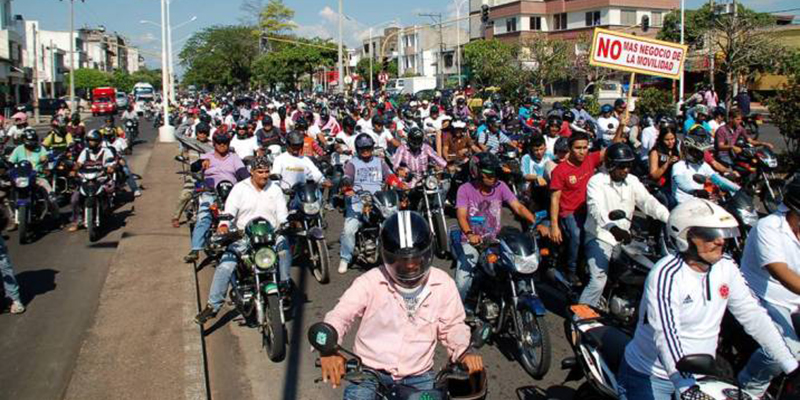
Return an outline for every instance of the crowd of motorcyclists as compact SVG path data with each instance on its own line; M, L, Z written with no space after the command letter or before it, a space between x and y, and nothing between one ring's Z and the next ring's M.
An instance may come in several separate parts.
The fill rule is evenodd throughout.
M191 242L185 262L217 264L206 305L194 319L201 326L217 316L228 296L249 326L261 330L270 360L282 361L286 351L286 316L296 305L290 266L306 265L322 285L331 279L327 240L339 240L338 274L361 273L308 336L319 353L323 379L337 386L349 379L344 398L408 398L415 393L444 393L445 398L483 398L490 387L478 349L504 334L517 343L517 359L528 374L539 380L550 369L550 339L536 285L554 285L568 298L567 339L575 353L570 366L586 379L577 394L625 399L794 398L800 345L795 328L800 320L800 180L776 175L777 161L771 144L759 140L741 108L725 109L706 91L678 117L639 114L623 99L601 106L595 116L583 97L547 106L532 94L510 98L495 94L476 104L472 90L456 91L420 98L376 92L351 95L247 92L184 94L167 115L153 115L155 123L167 117L175 126L181 153L176 157L185 180L172 215L172 227L190 226ZM87 131L79 117L58 115L42 141L21 115L6 131L8 171L30 169L32 193L49 213L68 202L73 210L68 230L89 229L97 215L85 210L110 199L126 185L135 196L142 194L124 158L136 136L132 129L121 129L111 116L101 129ZM734 352L739 358L726 381L696 356L709 354L722 364ZM440 374L433 373L434 348L439 341L447 349L449 364ZM360 319L353 352L340 347L356 319ZM341 213L345 222L340 232L327 229L326 213ZM11 222L20 225L20 202L10 196ZM744 335L756 340L746 354L734 347ZM87 169L112 178L105 182L80 177ZM432 267L434 257L452 261L452 271ZM124 126L140 119L131 109L122 116Z

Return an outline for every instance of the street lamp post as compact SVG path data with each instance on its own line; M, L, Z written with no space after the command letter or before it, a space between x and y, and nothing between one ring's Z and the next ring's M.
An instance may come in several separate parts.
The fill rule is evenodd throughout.
M162 50L162 88L163 124L159 130L159 138L162 143L175 142L174 129L169 123L169 77L168 53L167 36L167 23L166 19L167 11L167 0L161 0L161 16Z
M679 98L677 103L678 113L684 100L685 91L684 82L684 69L682 68L680 72ZM681 45L684 45L685 18L685 0L681 0L681 20L680 41Z
M74 0L68 0L70 4L70 18L69 22L70 30L70 94L69 92L70 99L69 103L70 107L70 114L74 113L77 109L75 98L75 88L74 84L75 78L75 59L74 55L75 51L74 22Z
M343 0L338 0L338 32L339 36L338 41L338 91L341 93L345 93L343 75L344 72L343 59Z
M460 29L460 7L468 0L463 0L456 3L456 38L457 42L456 51L456 62L457 66L458 80L459 88L463 87L462 86L462 80L461 57L461 52L460 48L461 44L460 37L461 30Z
M369 44L368 46L369 50L370 62L369 66L370 70L370 93L374 92L373 91L373 61L375 49L375 46L373 46L373 28L374 28L390 23L396 23L395 19L387 21L374 25L369 28Z
M169 71L168 75L169 79L169 96L170 102L175 103L176 100L174 91L175 89L174 84L173 67L172 43L170 10L171 6L171 1L167 0L166 9L166 17L167 47L167 51Z

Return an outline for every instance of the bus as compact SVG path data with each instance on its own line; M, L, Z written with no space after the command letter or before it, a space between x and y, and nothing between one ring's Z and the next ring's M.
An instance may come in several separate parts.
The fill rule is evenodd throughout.
M134 85L133 92L135 104L135 109L138 115L143 115L147 104L153 102L155 94L155 88L150 84L141 82Z

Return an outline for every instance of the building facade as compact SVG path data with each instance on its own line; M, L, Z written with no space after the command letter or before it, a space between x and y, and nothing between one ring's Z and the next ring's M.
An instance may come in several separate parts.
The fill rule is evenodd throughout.
M419 76L434 77L439 76L441 71L445 77L458 74L457 60L456 49L463 49L463 45L469 42L469 35L465 27L459 30L455 25L444 26L441 31L436 27L425 25L416 25L405 28L398 34L396 44L397 48L398 70L398 76Z

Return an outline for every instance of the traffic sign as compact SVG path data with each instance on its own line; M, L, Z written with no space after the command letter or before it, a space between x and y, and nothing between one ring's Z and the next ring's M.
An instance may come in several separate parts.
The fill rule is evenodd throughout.
M378 79L381 84L385 84L388 82L389 78L388 74L385 72L381 72L378 77Z

